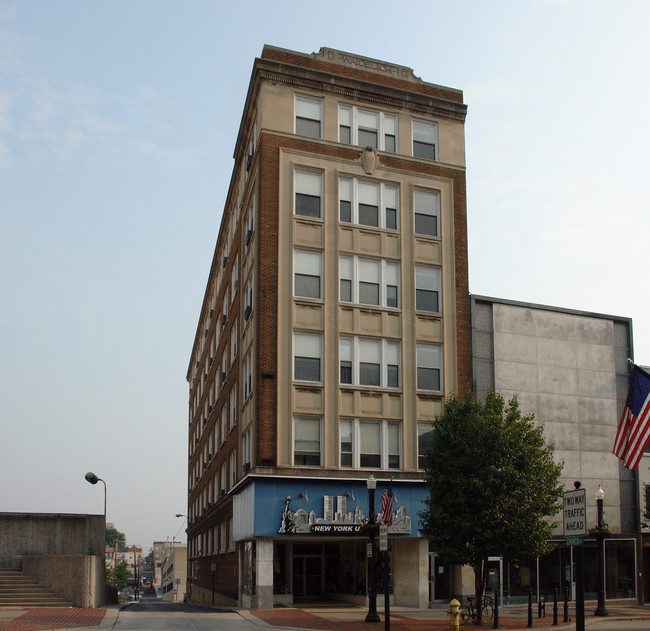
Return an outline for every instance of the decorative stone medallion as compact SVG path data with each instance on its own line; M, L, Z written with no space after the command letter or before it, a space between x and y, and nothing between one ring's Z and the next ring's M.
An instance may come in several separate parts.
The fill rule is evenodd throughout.
M364 170L367 175L372 175L376 169L377 163L377 154L375 149L371 146L367 146L364 150L361 156L361 160L362 166Z

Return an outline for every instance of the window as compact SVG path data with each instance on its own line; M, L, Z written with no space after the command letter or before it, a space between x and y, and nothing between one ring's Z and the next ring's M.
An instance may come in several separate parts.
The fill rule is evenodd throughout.
M303 333L294 333L294 379L304 381L321 382L321 369L322 339L321 334Z
M252 270L251 273L245 284L244 289L244 322L248 321L252 312L253 305L254 283L254 276Z
M252 351L249 351L244 360L243 365L243 374L242 393L242 397L244 401L248 399L252 392L253 364L253 360Z
M442 364L442 350L440 346L418 344L416 350L417 374L417 389L421 390L442 391L442 386L441 368Z
M345 222L396 230L398 226L398 187L395 185L348 178L339 178L339 203L340 221Z
M233 429L235 427L237 420L237 389L236 384L232 389L229 396L229 409L230 425L230 429Z
M235 449L230 453L229 460L230 484L231 489L234 486L237 480L237 467L236 465L237 461L237 457L236 450Z
M238 270L239 272L238 263L238 255L234 258L234 263L231 272L231 301L235 301L235 295L239 285L238 278Z
M400 342L387 340L355 337L340 337L340 383L353 385L398 388L400 384Z
M440 284L440 270L436 268L424 267L415 266L415 273L416 303L416 310L432 312L436 313L440 312L439 298Z
M295 175L295 213L299 215L321 218L322 175L319 173L296 170Z
M430 191L414 190L414 201L415 233L433 236L438 236L439 229L438 225L440 210L440 199L438 193Z
M321 299L321 279L322 257L321 253L315 252L300 251L296 250L294 253L294 296Z
M357 257L340 256L339 261L340 291L340 300L344 302L350 302L388 307L399 307L399 264L383 260L364 259Z
M254 196L251 200L246 216L244 227L244 239L246 251L247 253L250 246L251 241L253 233L255 220L255 200Z
M294 466L321 466L321 418L297 417L294 420Z
M301 135L321 138L322 102L316 100L300 97L296 97L295 102L295 133Z
M428 123L413 121L412 124L413 146L413 156L432 160L436 160L437 130L437 126L432 123Z
M369 146L378 149L390 152L397 152L397 116L364 110L349 106L339 106L339 142L365 147Z
M224 404L221 414L221 445L225 442L228 431L228 407Z
M238 330L237 321L235 321L231 330L230 340L230 344L231 366L233 362L234 363L237 353L238 334Z
M242 473L247 473L250 468L251 460L252 447L251 440L252 433L251 432L251 427L242 433Z
M364 468L401 469L401 426L400 422L351 419L340 420L340 459L341 467Z
M433 426L429 423L424 424L418 424L417 428L418 430L418 469L426 469L426 457L425 455L433 440Z

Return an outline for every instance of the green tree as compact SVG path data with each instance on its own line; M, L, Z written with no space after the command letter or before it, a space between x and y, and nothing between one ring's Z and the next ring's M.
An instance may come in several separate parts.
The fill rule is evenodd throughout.
M127 564L123 561L118 561L117 565L116 574L116 580L118 589L122 589L127 586L130 575L129 569Z
M115 527L111 528L106 528L105 533L105 543L106 547L114 547L116 539L118 542L118 546L125 547L126 545L126 538L125 534L119 531Z
M490 390L484 404L469 393L463 402L453 395L446 403L444 411L433 423L432 440L426 452L426 480L430 495L420 515L423 527L437 553L446 562L471 566L475 574L475 596L479 614L477 624L481 624L481 604L486 584L488 556L497 556L514 563L548 553L554 547L549 542L556 524L547 519L558 513L563 489L558 481L563 467L554 461L554 446L545 444L542 426L535 425L533 414L522 417L516 397L506 403L500 394Z

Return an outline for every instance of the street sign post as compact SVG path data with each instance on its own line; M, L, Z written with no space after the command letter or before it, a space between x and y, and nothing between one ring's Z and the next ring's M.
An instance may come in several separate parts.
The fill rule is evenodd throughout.
M586 506L586 489L576 489L576 490L564 492L563 497L563 511L564 537L584 537L587 533Z
M379 547L380 551L384 552L388 550L388 526L385 524L379 524Z
M585 631L584 602L584 562L583 552L584 538L587 533L586 504L586 490L581 488L581 483L577 480L574 484L575 490L563 492L563 514L564 534L567 545L575 546L574 554L575 566L576 598L576 631Z

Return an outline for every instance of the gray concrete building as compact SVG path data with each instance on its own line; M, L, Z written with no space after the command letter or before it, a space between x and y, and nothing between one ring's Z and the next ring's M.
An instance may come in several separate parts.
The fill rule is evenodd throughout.
M612 450L619 419L626 400L629 384L629 358L633 357L631 320L627 318L498 299L473 295L471 299L473 388L480 398L492 387L509 399L515 394L524 413L534 412L537 420L544 424L547 440L555 445L556 458L564 462L562 481L567 489L573 489L574 481L579 480L587 493L587 520L589 529L596 526L596 492L600 484L604 492L605 520L612 532L605 545L606 557L605 582L607 599L636 598L639 594L636 569L639 550L639 508L637 475L622 466ZM527 567L513 568L494 562L504 593L515 599L524 596L530 586L538 596L551 594L554 586L565 581L573 584L572 550L563 544L561 525L557 532L559 545L549 557L530 560ZM596 598L596 543L588 538L585 543L586 598Z

